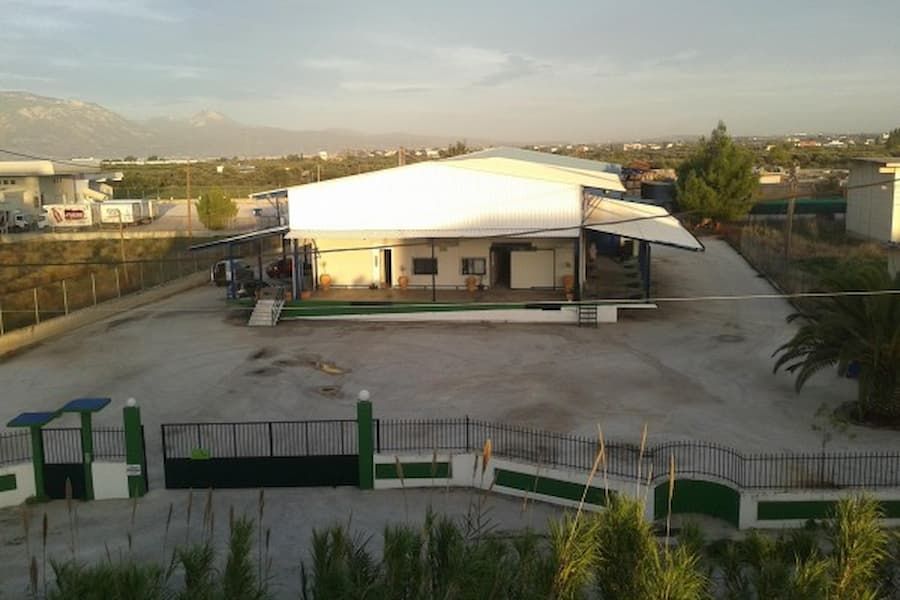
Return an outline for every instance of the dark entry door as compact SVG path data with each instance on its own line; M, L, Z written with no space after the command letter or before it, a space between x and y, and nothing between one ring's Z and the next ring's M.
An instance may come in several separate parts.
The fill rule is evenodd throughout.
M392 249L383 249L382 254L382 258L383 270L385 281L387 287L392 287L392 283L393 279L392 274Z
M45 493L51 499L65 499L67 495L67 481L70 488L71 499L87 499L82 451L81 434L79 429L58 429L48 428L42 430L45 460L43 471Z
M492 287L509 287L511 278L511 264L510 249L506 247L498 247L496 246L491 248L491 274L492 272L491 283Z

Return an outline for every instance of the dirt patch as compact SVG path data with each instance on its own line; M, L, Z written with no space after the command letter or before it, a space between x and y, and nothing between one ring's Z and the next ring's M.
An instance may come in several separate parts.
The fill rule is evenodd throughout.
M741 335L731 334L721 334L713 337L713 339L719 342L728 343L737 343L745 341L745 337Z
M270 357L276 353L272 349L267 347L263 347L258 349L249 355L249 360L258 360Z
M273 376L279 374L283 370L277 367L271 366L269 367L263 367L252 370L248 372L248 375L259 376Z
M334 398L339 398L343 396L340 386L324 386L317 389L318 393L325 397Z
M148 318L149 314L145 313L144 314L136 315L114 320L108 323L106 327L107 331L114 329L126 324L143 320Z

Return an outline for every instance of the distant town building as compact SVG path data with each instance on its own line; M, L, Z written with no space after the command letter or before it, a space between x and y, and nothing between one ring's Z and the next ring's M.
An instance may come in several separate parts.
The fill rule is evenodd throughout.
M645 145L641 143L624 143L623 146L623 151L632 151L643 150L645 147Z
M318 156L321 160L326 161L328 160L329 156L329 155L327 151L318 151Z
M867 238L883 242L900 243L900 158L859 158L852 160L847 188L847 207L846 226L848 232Z
M121 180L122 173L103 173L98 164L86 164L63 163L47 160L33 160L31 161L0 161L0 202L28 212L36 212L45 204L58 204L81 203L111 199L114 191L105 181Z

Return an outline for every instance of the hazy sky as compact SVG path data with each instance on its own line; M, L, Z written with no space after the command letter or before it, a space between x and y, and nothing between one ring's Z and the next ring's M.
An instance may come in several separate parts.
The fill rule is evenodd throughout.
M374 1L176 0L0 0L0 88L94 101L130 117L185 116L207 107L244 122L301 129L341 127L373 132L402 131L526 141L563 139L595 141L709 131L720 117L738 134L820 130L880 130L900 125L900 14L896 0L766 0L548 1L390 0Z

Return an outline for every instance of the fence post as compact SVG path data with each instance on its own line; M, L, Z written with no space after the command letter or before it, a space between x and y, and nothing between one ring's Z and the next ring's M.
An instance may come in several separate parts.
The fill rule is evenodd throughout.
M2 303L0 303L0 336L4 335L5 331L4 328L3 318Z
M38 295L38 291L36 286L33 290L34 309L35 319L35 324L39 324L40 322L39 308Z
M66 281L64 278L62 281L62 288L64 308L64 314L67 315L69 314L69 310L67 290Z
M129 498L142 497L146 492L145 474L143 473L145 452L141 421L140 410L134 399L130 398L123 409L123 416L125 432L126 458L126 473L128 482Z
M160 260L159 265L160 277L159 282L160 284L164 283L165 279L164 272L164 264L163 260Z
M142 291L144 288L144 277L143 262L139 262L139 273L140 285Z
M80 413L81 423L81 428L80 432L81 436L82 456L83 466L85 477L85 492L86 500L94 500L93 477L92 465L93 459L93 440L92 417L90 412L85 411Z
M466 448L466 452L468 452L470 448L469 426L470 422L468 414L465 418L465 434Z
M115 273L115 280L117 293L117 297L121 297L121 293L120 280L118 266L114 267Z
M96 306L97 304L96 281L95 275L92 271L90 275L91 277L91 283L92 291L93 305Z
M359 463L359 488L365 490L374 488L374 454L372 408L368 390L361 390L358 395L357 410L357 426Z

